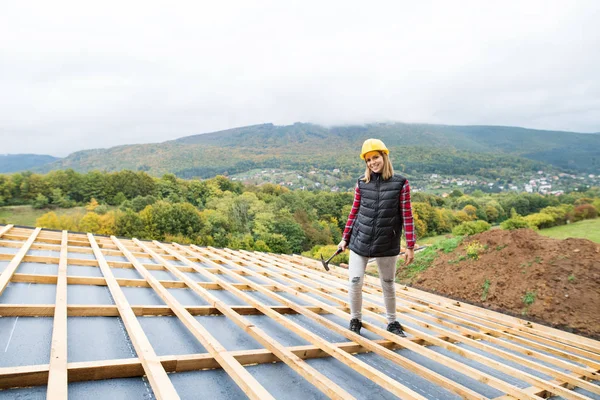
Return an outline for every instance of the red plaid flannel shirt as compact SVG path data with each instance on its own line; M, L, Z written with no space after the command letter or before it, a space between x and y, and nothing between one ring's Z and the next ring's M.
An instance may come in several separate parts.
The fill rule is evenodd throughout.
M404 184L399 197L400 203L400 211L403 217L404 229L407 246L410 249L414 248L416 240L414 230L414 223L411 205L410 188L408 180ZM352 208L347 221L343 234L343 240L349 243L352 227L360 206L361 194L357 184Z

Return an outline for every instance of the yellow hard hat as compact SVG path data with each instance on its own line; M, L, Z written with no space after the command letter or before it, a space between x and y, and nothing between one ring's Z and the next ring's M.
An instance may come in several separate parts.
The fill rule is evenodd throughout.
M371 138L366 140L363 144L360 156L360 158L364 160L367 153L374 151L379 151L389 155L389 151L385 145L382 141L378 139Z

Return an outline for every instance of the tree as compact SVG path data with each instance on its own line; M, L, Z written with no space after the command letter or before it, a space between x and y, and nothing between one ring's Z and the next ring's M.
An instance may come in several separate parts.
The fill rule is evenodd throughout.
M272 234L267 234L262 236L259 240L263 240L273 253L289 254L291 253L291 249L289 244L287 240L283 235L275 233L270 233Z
M100 230L101 226L101 220L99 215L92 212L89 212L84 215L79 224L79 229L84 232L91 233L96 233Z
M53 188L51 196L53 206L54 205L63 208L70 208L75 206L75 202L70 200L68 197L64 196L62 190L59 188Z
M439 228L439 215L435 211L435 210L429 203L413 202L412 204L413 212L413 216L417 216L421 224L423 224L424 231L420 233L418 231L419 237L429 236L433 235L437 233Z
M487 216L488 221L493 223L494 222L498 221L500 214L497 209L491 205L487 204L489 205L486 205L484 210Z
M477 209L475 206L468 204L470 205L467 205L462 209L469 218L470 220L474 220L477 219Z
M38 193L35 199L32 204L33 208L37 209L41 209L46 207L49 203L49 199L47 197L40 193Z
M97 171L92 171L87 173L84 177L83 182L83 186L82 191L83 197L82 201L88 202L93 198L103 200L107 199L107 177L106 179L107 174Z
M505 210L515 209L519 215L526 215L530 213L530 202L525 196L521 195L514 195L505 199L501 202L502 206Z
M112 204L117 206L120 205L127 200L127 198L123 192L118 192L113 198L112 200Z
M574 221L578 221L586 219L593 219L598 217L598 212L595 207L591 204L582 204L575 207L574 212Z
M449 197L454 198L458 198L464 195L463 192L457 189L454 189L449 195Z
M5 201L3 202L8 202L12 200L14 191L15 189L12 179L4 175L0 175L0 197ZM5 203L0 204L1 205Z
M99 204L95 198L92 198L89 203L85 207L87 211L92 212L99 206Z
M50 229L59 229L61 228L59 219L55 212L49 212L45 214L44 214L38 218L37 218L35 223L38 227Z
M465 195L466 196L462 196L456 200L456 208L460 209L464 209L467 205L471 205L475 208L479 208L479 205L477 201L473 198L469 196Z
M116 217L115 228L115 234L119 236L130 237L145 238L144 229L144 223L142 219L139 214L131 210L127 210L124 212L118 213Z

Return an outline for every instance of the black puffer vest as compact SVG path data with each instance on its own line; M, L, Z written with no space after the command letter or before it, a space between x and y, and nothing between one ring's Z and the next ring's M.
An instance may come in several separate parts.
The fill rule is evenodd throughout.
M395 175L386 181L378 174L372 173L370 182L366 183L360 178L358 182L361 198L358 213L354 222L349 243L350 250L362 256L369 257L377 257L394 256L400 254L400 242L403 224L399 198L402 189L406 180L403 176Z

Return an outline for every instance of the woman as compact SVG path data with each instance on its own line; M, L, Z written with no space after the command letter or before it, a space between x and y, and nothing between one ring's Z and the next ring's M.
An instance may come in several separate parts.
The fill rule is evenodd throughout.
M367 261L374 257L378 266L388 321L387 331L405 337L401 324L396 319L396 302L394 281L396 260L400 252L400 242L403 226L405 232L407 247L404 265L409 265L414 259L415 238L408 180L403 176L395 174L389 158L389 151L383 142L377 139L369 139L364 142L360 156L366 163L365 174L359 178L355 191L354 202L343 234L343 238L338 247L344 250L348 247L350 251L349 264L349 290L351 317L349 329L359 335L361 330L362 289Z

